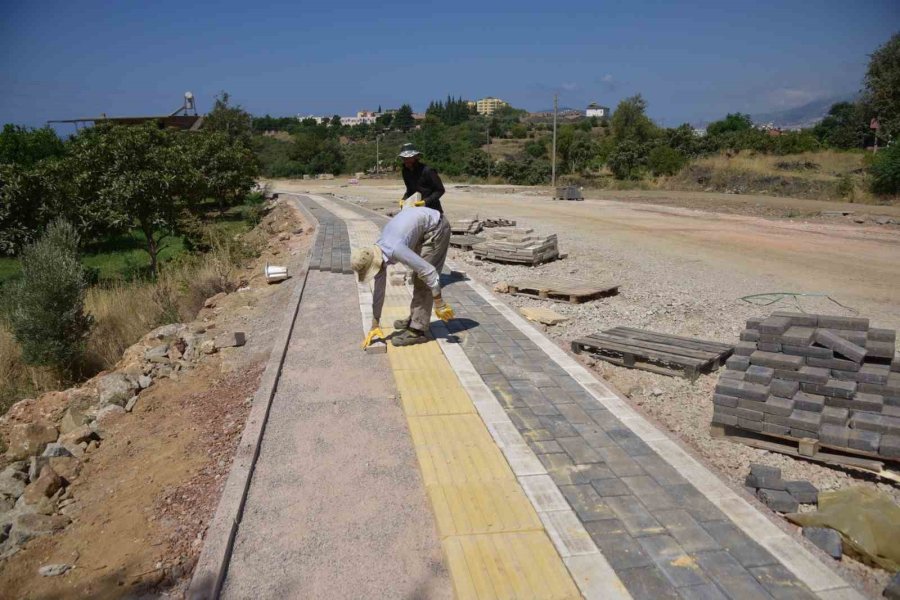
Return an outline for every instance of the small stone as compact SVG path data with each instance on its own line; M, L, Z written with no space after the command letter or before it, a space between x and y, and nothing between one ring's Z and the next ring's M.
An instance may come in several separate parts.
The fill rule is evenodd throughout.
M37 504L44 498L51 498L57 491L63 487L64 482L60 476L48 465L42 468L40 475L37 479L27 486L23 494L24 502L28 504Z
M51 457L60 457L71 456L71 452L62 444L54 442L48 445L45 449L41 456L50 458Z
M98 400L101 405L111 404L122 405L131 397L135 386L123 373L112 373L102 377L98 380Z
M138 400L138 396L134 395L131 399L129 399L125 406L125 411L131 413L135 405Z
M76 479L80 474L82 466L81 461L77 458L71 457L52 457L49 461L49 466L61 477L67 482L70 483Z
M18 462L16 466L9 466L0 473L0 497L6 496L15 499L22 495L27 484L27 472L22 469L22 464Z
M99 448L99 444L100 443L95 440L91 440L93 441L89 442L87 447L85 450L86 453L90 453L95 451Z
M64 564L50 564L39 567L38 573L42 576L47 577L52 577L62 575L72 568L72 565Z
M116 404L110 404L105 406L98 411L95 422L97 425L102 426L117 419L117 418L126 413L126 411L123 407ZM101 440L103 437L101 434Z
M899 571L893 575L893 576L883 592L883 596L889 600L900 600L900 571Z
M85 425L88 421L87 417L80 411L70 406L59 423L59 430L62 435L66 434Z
M840 559L842 556L842 539L839 533L833 529L829 528L811 527L803 527L802 532L803 536L810 540L814 544L825 552L834 559Z
M291 239L291 234L288 232L281 232L283 233L279 234L278 239L281 241L287 241Z
M505 294L509 292L509 286L507 282L499 282L493 286L493 292L501 293Z
M35 422L14 425L10 431L7 455L14 460L19 460L40 454L48 444L56 441L58 437L58 432L56 427L47 423Z
M206 340L201 343L200 348L200 352L206 355L214 354L217 350L217 348L214 340Z
M152 378L146 374L139 376L137 381L140 388L145 389L149 387L152 383Z
M234 332L232 333L222 334L215 339L215 344L216 348L240 347L246 345L246 336L244 332Z
M88 440L92 439L94 434L89 425L83 425L83 426L64 435L60 436L59 443L67 445L77 445Z

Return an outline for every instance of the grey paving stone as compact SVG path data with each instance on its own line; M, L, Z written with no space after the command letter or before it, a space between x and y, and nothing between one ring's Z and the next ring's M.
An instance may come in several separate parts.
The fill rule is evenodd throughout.
M607 467L618 477L636 476L645 474L644 470L637 461L639 457L632 458L622 449L616 446L597 448L596 450L600 455Z
M621 479L613 477L615 478L601 479L594 479L591 483L597 492L601 497L618 496L627 496L631 494L631 490Z
M557 407L551 403L546 401L526 401L525 402L535 415L539 416L560 416L561 414Z
M582 522L586 523L599 520L615 518L615 514L607 505L592 486L588 484L580 485L561 485L559 488Z
M760 489L757 494L758 498L768 507L773 510L782 513L789 513L796 512L799 508L797 500L786 491L767 489Z
M774 376L774 369L767 367L758 366L754 365L747 368L746 372L745 381L756 383L762 385L768 385L771 383Z
M754 576L727 552L723 551L718 551L698 554L695 558L703 570L729 597L744 600L770 600L771 597Z
M691 515L686 509L673 509L672 510L652 511L655 517L686 552L692 553L705 551L720 550L721 546L709 534Z
M581 437L593 448L601 448L605 447L616 446L616 443L610 438L606 432L592 421L590 424L573 424L573 426Z
M624 477L620 478L632 492L644 505L649 510L653 513L658 510L677 507L677 503L653 478L646 476Z
M687 511L700 523L728 520L727 516L711 502L698 490L691 483L686 483L666 486L667 492L677 501L679 506Z
M825 406L822 411L822 423L843 426L848 422L849 416L849 410L845 408L830 406Z
M825 396L799 391L793 395L792 399L794 404L794 408L798 410L813 412L822 412L825 406Z
M710 582L680 545L670 535L654 535L641 537L637 539L643 550L671 583L677 588L689 586L696 586L705 584Z
M799 382L795 381L780 379L773 379L769 385L771 394L783 398L792 398L796 394L799 389Z
M599 464L576 465L567 454L542 454L537 457L547 470L554 482L558 485L578 485L589 484L595 480L614 478L615 476L607 467Z
M574 404L574 400L561 388L557 386L539 387L544 398L555 405L570 405Z
M714 583L704 584L705 585L687 587L678 589L679 596L685 600L728 600L728 597Z
M779 370L797 371L807 363L804 357L794 356L771 352L767 352L758 350L750 356L750 364L768 367Z
M520 429L520 431L527 442L550 441L556 439L552 432L542 428L537 428L535 429Z
M656 566L648 566L624 570L618 574L622 582L635 600L645 599L650 600L678 600L679 596L676 590Z
M554 437L558 438L571 437L577 436L577 430L561 416L541 416L537 418L539 422L539 427L546 429L553 433Z
M747 569L775 600L813 600L817 597L789 571L781 563Z
M538 429L545 428L541 419L535 415L529 408L515 408L513 409L507 409L507 413L510 419L519 430L528 429Z
M792 325L791 319L787 317L775 316L771 316L764 319L759 325L759 330L761 334L780 335L787 331Z
M848 317L825 315L818 315L818 322L817 327L829 329L838 329L854 331L867 331L869 327L869 318Z
M634 496L611 496L603 498L609 507L622 522L629 534L635 537L650 535L657 535L665 531L662 525L643 506Z
M834 529L823 527L804 527L802 530L802 535L827 554L835 559L841 559L843 552L843 548L841 535Z
M758 342L760 338L760 333L756 330L751 329L747 329L742 331L739 337L742 342Z
M580 406L573 404L569 405L557 405L559 411L571 425L582 424L594 424L594 422L591 418Z
M777 396L774 395L769 397L762 407L763 412L767 415L773 414L787 417L792 413L795 407L794 402L792 399ZM767 418L763 420L768 420Z
M700 524L720 545L744 567L758 567L768 565L777 564L776 559L767 551L755 542L734 524L729 521L713 521Z
M637 542L625 532L614 534L602 534L597 532L594 526L604 524L610 521L599 521L591 523L586 523L585 528L609 564L617 573L624 570L654 565L652 561Z
M823 368L807 366L802 367L798 370L784 369L777 369L775 374L776 378L809 383L820 383L824 384L830 377L830 372L829 368Z
M603 462L601 455L594 449L580 436L568 438L557 438L557 442L572 459L575 464L580 464L599 463Z
M878 452L881 434L876 432L856 429L851 429L848 438L848 447L874 453Z
M728 380L722 380L720 379L715 388L716 393L735 397L764 402L769 394L768 387L744 381Z
M594 422L598 424L604 431L621 427L621 421L617 418L609 411L605 409L595 409L597 410L586 409L586 412L590 415Z
M542 454L563 453L564 451L556 440L552 439L553 440L542 440L534 441L528 440L527 443L530 448L537 454Z
M621 535L627 535L627 531L622 522L618 518L602 519L585 524L585 528L593 538L606 537L613 537Z
M634 456L634 460L640 465L642 469L654 479L658 483L663 486L674 486L688 483L686 479L672 466L656 453Z

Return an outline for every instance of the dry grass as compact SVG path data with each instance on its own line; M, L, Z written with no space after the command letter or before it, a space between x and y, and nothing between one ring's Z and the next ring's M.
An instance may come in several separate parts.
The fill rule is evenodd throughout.
M11 405L22 398L58 388L62 382L60 377L50 369L26 366L22 360L20 348L13 335L4 322L0 321L0 415L4 414Z
M832 180L843 175L851 174L863 168L864 154L830 151L820 151L782 156L749 152L743 152L730 158L724 155L705 157L693 161L693 165L710 167L717 170L732 169L766 175L780 175L789 174L796 177L825 180ZM777 166L781 163L807 163L819 166L815 169L785 169Z

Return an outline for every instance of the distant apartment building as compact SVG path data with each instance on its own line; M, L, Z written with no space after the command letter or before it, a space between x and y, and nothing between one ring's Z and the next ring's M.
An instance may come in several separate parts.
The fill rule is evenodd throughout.
M596 103L592 103L587 106L585 113L585 117L589 117L608 118L610 114L610 110L608 107L602 106Z
M509 106L508 103L498 98L490 97L486 97L479 100L475 103L478 114L483 115L491 115L498 109Z
M363 124L374 124L381 113L364 110L357 112L356 116L340 116L341 124L345 126L355 126ZM315 119L318 124L324 121L330 121L332 117L325 116L305 115L298 115L298 120Z

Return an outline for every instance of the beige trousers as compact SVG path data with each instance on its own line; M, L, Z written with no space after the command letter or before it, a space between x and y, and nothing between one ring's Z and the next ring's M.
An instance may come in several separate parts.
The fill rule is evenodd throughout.
M413 250L432 265L440 274L446 259L451 233L447 218L443 216L436 230L426 236L421 245ZM422 331L428 331L433 305L433 296L431 290L418 276L414 276L413 293L410 309L410 327Z

